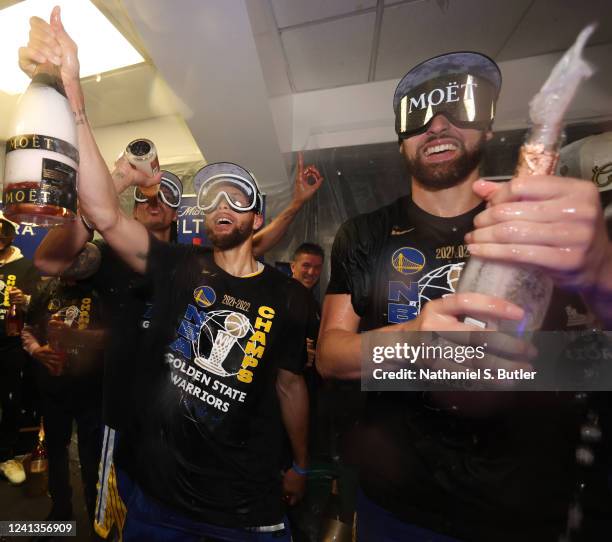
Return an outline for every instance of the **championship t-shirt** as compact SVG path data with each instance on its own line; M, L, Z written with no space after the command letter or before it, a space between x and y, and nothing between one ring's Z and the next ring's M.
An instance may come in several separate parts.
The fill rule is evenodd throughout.
M366 496L402 520L464 540L490 541L513 540L532 541L555 540L565 527L568 506L578 478L574 449L579 444L580 411L572 401L573 394L489 392L468 393L435 397L427 393L376 392L368 394L365 412L360 424L360 484ZM354 310L361 318L360 328L364 331L415 319L428 301L454 293L462 268L469 256L463 236L473 229L473 218L484 209L484 203L460 216L445 218L431 215L418 207L410 197L404 197L386 208L348 220L339 230L332 251L332 272L327 294L350 294ZM562 329L588 321L585 308L574 296L555 295L547 320L547 329ZM605 478L593 481L589 488L599 495L607 495ZM450 407L455 399L470 415L455 414Z
M27 323L34 328L34 334L41 345L48 344L48 325L52 316L61 317L64 323L74 330L94 332L101 332L101 309L99 297L93 288L90 281L80 281L76 283L68 283L58 278L53 278L43 282L31 299L26 318ZM83 335L82 339L63 349L67 357L62 376L54 376L40 363L36 364L39 384L47 393L62 394L68 390L83 402L99 405L102 399L103 351L101 344Z
M228 274L214 263L212 252L203 248L165 244L151 238L147 275L155 285L151 328L139 363L138 394L132 397L141 403L135 427L125 433L120 445L120 454L130 455L135 468L135 479L148 494L181 513L199 520L225 526L253 526L278 524L282 517L280 473L283 435L279 403L275 386L279 368L300 374L305 362L305 340L308 302L306 288L267 265L252 276L238 278Z
M0 350L5 349L12 348L20 344L20 337L7 337L5 333L5 320L10 308L9 292L12 287L21 289L26 294L33 294L39 279L39 274L33 265L31 260L22 257L2 265L0 262Z

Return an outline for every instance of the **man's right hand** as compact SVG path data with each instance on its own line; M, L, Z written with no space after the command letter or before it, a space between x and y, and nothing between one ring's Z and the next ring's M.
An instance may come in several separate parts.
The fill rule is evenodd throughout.
M161 172L154 175L150 176L131 166L131 165L123 153L115 162L113 171L111 173L117 194L119 194L131 186L142 186L146 187L155 185L160 183L162 174Z
M52 375L59 375L63 367L65 359L65 354L54 350L48 344L43 346L39 346L31 352L32 357L44 365Z
M27 46L19 48L19 66L28 76L32 77L38 65L47 62L59 66L62 81L66 87L79 80L80 69L76 44L65 31L60 18L60 9L56 6L52 11L49 24L39 17L31 17L29 39Z

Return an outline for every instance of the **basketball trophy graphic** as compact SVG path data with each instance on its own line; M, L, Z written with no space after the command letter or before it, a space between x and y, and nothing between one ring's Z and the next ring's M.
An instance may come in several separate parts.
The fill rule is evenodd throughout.
M418 314L425 303L433 299L455 293L456 289L464 264L463 262L459 262L442 266L434 269L426 275L420 278L418 282Z
M194 363L205 370L219 376L225 377L237 374L242 360L242 355L234 370L230 368L224 368L223 364L231 351L236 345L244 355L244 349L240 340L251 335L254 331L247 317L243 314L227 310L208 312L196 340L192 344L196 355Z
M76 321L77 323L80 313L80 311L78 307L74 305L65 308L64 323L68 326L72 326Z

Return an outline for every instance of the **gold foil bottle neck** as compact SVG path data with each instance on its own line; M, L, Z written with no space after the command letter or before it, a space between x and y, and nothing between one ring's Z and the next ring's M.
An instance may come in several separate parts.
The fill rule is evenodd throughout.
M559 153L555 151L546 150L543 144L534 144L526 143L521 147L515 176L552 175L555 171L559 157Z

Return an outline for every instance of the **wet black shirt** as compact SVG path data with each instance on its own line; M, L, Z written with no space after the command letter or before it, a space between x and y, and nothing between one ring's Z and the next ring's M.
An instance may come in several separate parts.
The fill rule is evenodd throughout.
M91 283L98 293L102 302L102 310L103 324L108 333L107 347L105 353L103 419L105 424L117 430L123 430L129 426L131 414L133 409L132 386L137 370L135 360L138 356L141 337L148 326L150 314L150 301L152 289L144 277L136 273L120 259L108 244L102 241L95 242L101 253L101 266L91 278Z
M365 414L361 422L360 481L366 495L402 520L462 539L483 541L500 540L555 540L565 527L567 508L578 477L574 455L582 419L569 396L543 393L474 393L461 397L462 401L471 400L486 414L478 418L457 416L446 410L427 395L418 393L380 392L368 394ZM406 197L383 209L351 219L342 226L336 237L332 253L332 272L327 294L350 294L354 310L361 318L361 329L365 331L414 319L428 301L454 292L462 267L469 256L463 236L473 229L473 217L485 207L480 205L468 213L453 218L442 218L428 214ZM546 329L562 329L586 322L585 308L576 299L556 293L547 320ZM600 479L598 489L606 493Z
M128 432L121 447L133 456L136 479L147 493L181 513L203 521L226 526L251 526L277 524L282 517L280 474L283 432L275 383L279 368L300 374L305 362L305 339L308 302L306 289L295 281L268 267L250 277L239 278L229 275L215 264L211 252L206 249L161 243L152 238L147 275L155 284L151 329L140 362L136 386L141 394L137 400L142 405L136 426Z

